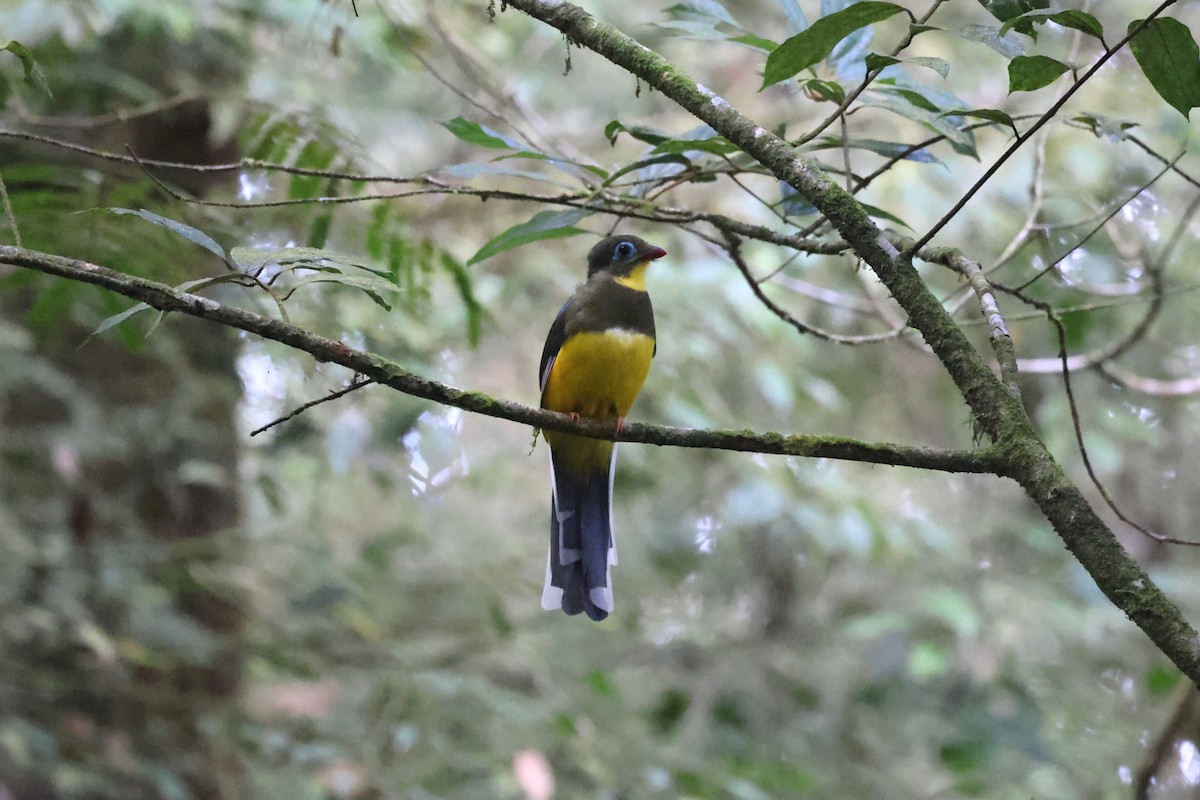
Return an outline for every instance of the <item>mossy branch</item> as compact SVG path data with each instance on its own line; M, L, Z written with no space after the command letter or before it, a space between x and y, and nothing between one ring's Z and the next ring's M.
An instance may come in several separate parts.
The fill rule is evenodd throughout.
M1004 467L995 448L972 450L943 450L886 443L869 443L842 437L763 433L747 430L698 430L626 422L618 436L613 425L589 420L574 422L569 416L451 386L419 376L393 361L310 332L290 324L96 264L16 247L0 245L0 262L98 286L146 304L158 310L181 313L240 329L308 353L319 361L335 363L406 394L469 411L545 429L573 432L590 437L667 446L713 449L833 459L952 472L996 474Z

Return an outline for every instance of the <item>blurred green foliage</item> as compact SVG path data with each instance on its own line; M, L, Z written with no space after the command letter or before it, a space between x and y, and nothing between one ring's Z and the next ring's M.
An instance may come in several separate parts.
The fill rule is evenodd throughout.
M623 444L617 480L617 613L602 626L539 611L549 496L544 453L525 429L366 387L251 439L249 432L352 380L344 370L189 321L138 314L82 342L131 304L88 287L0 271L0 457L0 795L60 797L531 797L527 763L550 769L560 797L1124 798L1184 691L1177 673L1103 598L1015 486L994 478ZM244 157L321 174L251 167L210 177L149 167L168 186L218 202L350 200L244 209L179 203L138 169L31 142L2 151L0 167L24 243L203 291L387 356L431 377L532 403L544 329L584 271L584 252L615 216L469 191L545 197L600 186L641 214L668 207L731 215L782 230L813 222L812 212L662 97L512 10L488 23L482 3L358 5L313 2L7 3L4 35L28 47L53 94L25 85L21 60L0 61L5 124L111 151L165 158L153 145L193 140L213 164ZM1028 293L1060 310L1071 354L1104 348L1143 318L1156 269L1165 288L1160 320L1118 363L1141 378L1193 376L1200 367L1189 227L1174 259L1155 260L1188 217L1189 181L1173 173L1142 191L1163 165L1126 137L1130 120L1147 148L1172 159L1195 135L1120 55L1115 69L1006 167L941 235L1016 286L1037 275L1119 206L1122 210ZM620 223L670 251L650 273L661 338L636 418L659 423L837 434L941 447L970 446L969 414L939 365L904 335L851 346L799 336L759 304L722 253L664 212L657 223ZM1008 122L1045 109L1057 85L1011 97L1007 65L1019 55L1090 64L1100 46L1080 28L1014 16L1044 3L948 3L849 116L807 147L839 176L852 141L854 181L906 153L859 194L886 218L926 231L1010 142ZM604 3L601 13L772 129L803 136L862 78L866 55L884 52L905 32L906 15L846 31L803 73L758 93L768 49L846 4L765 2ZM1200 527L1186 482L1197 470L1197 401L1092 371L1073 376L1086 443L1099 473L1125 511L1156 530L1186 537ZM844 257L799 256L753 241L743 251L771 295L810 325L864 340L902 326L879 286ZM1002 298L1026 371L1024 397L1052 451L1082 476L1055 358L1058 337L1041 315ZM1200 609L1193 552L1128 535L1127 544L1193 620ZM986 351L985 329L957 277L927 266L922 273ZM1188 796L1196 777L1177 747L1154 796ZM1092 8L1111 45L1149 3ZM162 534L224 503L237 508L192 538ZM149 106L184 124L154 137L126 121ZM184 228L98 212L96 208L143 209ZM75 515L83 489L96 525ZM407 179L359 183L352 173ZM76 479L72 457L94 470ZM945 140L905 153L938 132Z

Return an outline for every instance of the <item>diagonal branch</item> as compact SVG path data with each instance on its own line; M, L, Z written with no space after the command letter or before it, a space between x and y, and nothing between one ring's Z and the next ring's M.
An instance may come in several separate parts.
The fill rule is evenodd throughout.
M971 409L975 423L1003 454L1006 475L1019 483L1109 600L1128 615L1182 672L1200 686L1200 636L1127 551L1046 448L1020 402L997 377L913 268L911 253L901 253L881 233L854 198L838 186L819 166L694 80L658 54L565 0L509 0L505 3L562 32L571 43L592 50L649 84L739 147L816 206L878 276L945 367Z

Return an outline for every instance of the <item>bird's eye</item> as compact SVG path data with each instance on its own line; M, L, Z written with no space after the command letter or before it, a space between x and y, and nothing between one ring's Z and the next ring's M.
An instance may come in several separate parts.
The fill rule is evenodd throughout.
M635 254L635 248L633 244L629 242L622 242L614 249L614 260L623 260L629 258Z

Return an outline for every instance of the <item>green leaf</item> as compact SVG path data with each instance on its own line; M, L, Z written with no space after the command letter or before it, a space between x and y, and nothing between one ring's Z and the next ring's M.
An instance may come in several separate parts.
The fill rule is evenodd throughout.
M14 40L10 40L0 47L0 51L8 51L18 58L22 63L24 71L24 81L31 86L44 93L49 97L54 97L43 73L28 47Z
M894 142L871 139L851 139L849 143L850 148L866 150L888 158L899 158L920 163L941 163L926 147L910 151L910 144L902 142ZM836 137L824 137L808 145L805 150L814 150L841 149L843 145L842 140Z
M386 280L395 285L399 283L397 275L389 270L378 269L357 263L330 251L313 247L259 248L237 247L231 249L230 258L240 272L257 276L265 267L273 265L278 266L281 273L303 268L326 272L342 273L341 267L349 267L367 272Z
M868 204L862 203L862 205L869 215L878 218L883 219L909 229L913 230L909 225L900 218L883 209Z
M913 57L904 59L872 53L866 57L865 62L867 69L871 71L881 70L889 66L904 63L909 63L936 71L943 79L948 76L950 65L945 60L934 57Z
M672 163L688 168L692 166L692 162L683 155L672 153L639 160L629 164L613 173L603 184L607 187L628 173L661 164Z
M479 124L459 116L449 121L440 124L458 138L469 143L491 149L508 149L519 150L523 149L519 144Z
M384 244L385 236L392 206L387 203L379 203L374 208L371 215L372 219L367 229L365 245L368 254L374 261L381 261L384 257Z
M493 157L492 162L499 162L514 159L525 159L542 161L574 177L578 174L571 168L583 169L602 179L608 177L608 172L601 167L585 162L547 156L541 153L529 151L522 151Z
M228 264L229 259L223 248L214 240L202 231L177 221L166 218L142 209L131 209L110 207L104 210L116 215L134 215L154 224L164 227L176 234L212 252Z
M943 115L941 108L929 108L931 101L918 93L908 90L891 90L873 92L861 105L883 108L927 127L936 133L945 137L956 152L978 158L973 134L956 123L956 117Z
M953 772L960 774L973 772L985 765L989 757L990 749L986 742L978 740L965 740L943 746L938 754L943 764Z
M981 5L1002 22L1006 22L1025 13L1036 10L1049 8L1050 0L979 0ZM1015 26L1017 31L1027 35L1034 36L1033 23L1029 21L1022 21Z
M332 224L333 215L330 207L326 206L324 212L317 215L313 220L306 241L306 245L310 247L317 248L323 247L326 244Z
M139 312L150 310L152 307L145 303L140 302L122 312L104 319L88 337L99 335L130 318Z
M1187 118L1191 109L1200 106L1200 52L1188 27L1174 18L1163 17L1153 20L1130 40L1130 47L1143 73L1162 99ZM1129 31L1136 27L1141 21L1130 22Z
M1003 111L995 109L953 109L943 113L942 116L950 116L971 117L978 118L1002 124L1012 129L1015 135L1019 136L1019 132L1017 129L1014 121L1009 114Z
M769 55L764 68L764 79L760 90L788 79L829 56L840 41L859 29L905 11L904 7L888 2L866 0L819 19L809 28L785 41Z
M535 241L560 238L576 235L585 232L572 226L577 222L593 213L590 209L569 209L562 211L541 211L525 222L512 227L493 238L467 261L467 266L471 266L504 251L525 245Z
M1114 141L1125 140L1127 131L1137 127L1136 123L1111 118L1101 115L1092 113L1079 115L1073 118L1073 121L1086 125L1096 136Z
M382 298L382 293L397 293L403 290L393 283L379 278L355 275L349 275L338 272L319 271L315 274L301 278L292 286L283 299L285 300L301 287L318 283L337 283L361 290L374 302L390 312L392 306Z
M948 77L950 66L948 62L943 59L935 57L922 57L917 56L904 59L905 63L909 63L929 69L935 72L944 79Z
M569 190L576 189L576 184L562 181L543 173L502 166L495 163L464 162L456 164L446 165L437 168L437 172L457 178L463 181L470 181L481 176L497 176L514 177L537 182Z
M620 133L626 133L638 140L653 145L658 145L671 139L657 130L642 126L625 126L618 120L612 120L605 126L604 135L614 145Z
M586 676L587 683L598 696L613 697L617 696L617 687L608 674L600 670L594 670Z
M875 53L870 53L865 59L865 65L869 71L881 70L888 66L901 63L900 59L892 56L882 55Z
M311 138L302 148L295 161L295 166L307 169L324 170L329 168L337 154L337 148L328 143ZM288 199L308 199L318 196L322 186L328 179L319 176L303 175L293 175L289 186Z
M649 712L650 720L660 733L669 733L679 724L692 701L692 697L682 689L671 688L662 692L656 707Z
M694 151L700 151L720 155L724 155L739 151L739 147L721 136L714 136L709 138L699 139L672 139L661 143L654 148L652 152L658 154L682 154Z
M810 78L800 83L800 87L807 97L818 102L832 102L840 105L845 99L845 90L839 83L815 78Z
M1055 59L1037 54L1036 56L1018 56L1011 61L1008 68L1010 85L1009 89L1010 93L1021 91L1033 91L1047 86L1070 69L1067 65Z
M1176 667L1159 664L1154 666L1146 673L1146 688L1150 696L1161 697L1171 692L1178 683L1182 675Z
M286 163L287 158L296 142L305 134L304 129L292 119L274 119L265 114L239 134L239 140L242 144L246 155L252 158L275 162Z
M1060 11L1046 11L1040 10L1028 11L1005 21L999 32L1001 36L1011 30L1020 26L1023 21L1038 24L1050 21L1063 27L1078 30L1103 42L1103 28L1096 18L1085 11L1071 9Z
M119 313L106 318L88 335L87 339L101 334L118 325L138 313L153 309L148 304L139 302L133 306ZM227 282L238 277L236 274L228 273L222 275L192 280L180 284L174 287L178 291L187 291L212 285ZM146 333L147 337L159 323L165 313L160 311L160 317L155 322L151 330Z
M773 40L751 34L744 35L730 38L729 41L740 44L769 53L778 47L779 43Z
M916 108L926 112L937 113L942 112L942 107L925 93L916 88L882 83L875 88L878 92L902 98Z

